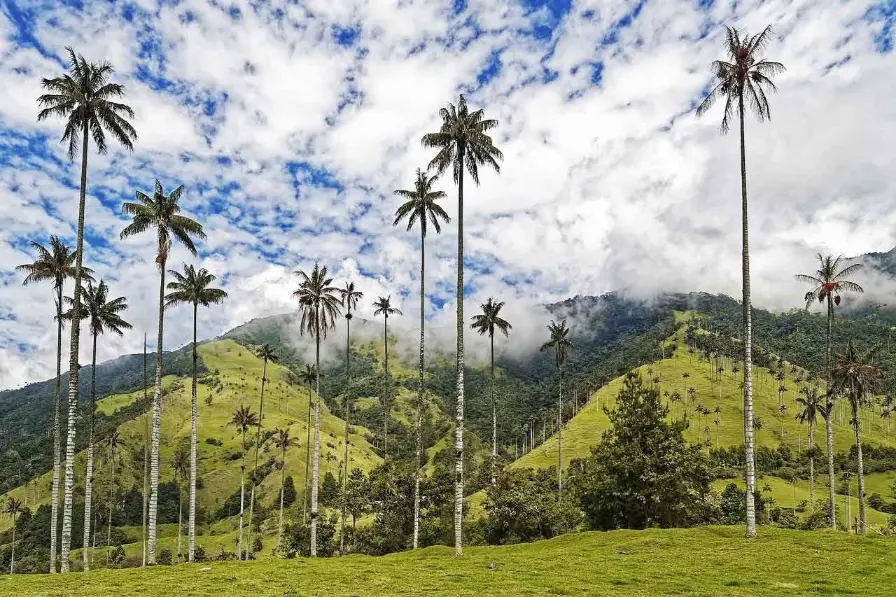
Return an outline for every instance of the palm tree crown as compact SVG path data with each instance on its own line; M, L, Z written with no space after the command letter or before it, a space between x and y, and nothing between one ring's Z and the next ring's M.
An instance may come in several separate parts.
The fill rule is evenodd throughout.
M552 320L547 327L550 334L550 339L541 346L541 351L551 348L555 348L555 362L557 367L562 366L567 359L569 348L573 347L568 337L570 330L566 325L566 321L564 318L559 325Z
M373 306L375 307L374 316L382 315L387 318L394 315L402 315L402 313L399 309L391 307L391 295L386 297L378 297L377 301L374 302Z
M179 240L194 256L197 252L191 235L203 239L207 238L201 224L181 214L179 202L184 189L183 184L166 196L161 183L156 179L152 198L141 191L136 191L137 202L125 202L121 207L126 214L133 216L133 220L119 233L122 239L141 233L154 226L157 230L159 252L155 261L161 265L166 261L171 242L171 235Z
M807 423L814 426L818 416L824 416L825 408L817 387L807 388L801 390L802 396L796 398L796 403L800 405L800 410L797 416L800 423Z
M268 344L264 344L255 350L255 355L260 359L266 362L277 363L279 362L279 358L275 351L273 347Z
M500 312L505 303L502 301L496 301L491 297L483 304L481 304L482 313L474 315L471 329L476 330L481 335L487 335L493 338L496 329L503 333L506 337L512 328L512 325L499 316Z
M95 286L91 280L84 288L84 298L80 315L81 319L90 319L90 332L94 335L101 335L107 330L120 336L124 335L123 330L132 328L131 324L121 318L119 314L128 308L127 300L124 296L109 300L108 287L104 281L100 280L99 284ZM63 316L66 320L71 318L73 314L71 309ZM71 305L73 301L70 297L65 297L65 302Z
M450 222L450 218L443 208L436 202L446 197L445 191L432 191L432 185L438 180L438 175L430 176L419 168L416 171L416 178L413 190L395 190L394 195L408 200L396 210L396 215L393 225L398 225L403 219L407 218L407 230L411 230L415 223L419 222L422 239L426 236L428 226L427 221L431 222L436 232L441 232L441 220L445 223Z
M839 293L847 291L860 293L864 292L863 288L857 283L847 280L846 277L862 269L864 265L856 263L840 269L844 261L843 256L822 255L820 252L817 256L819 267L813 275L799 274L795 276L796 280L812 285L812 289L804 295L807 310L814 301L824 302L830 295L839 306Z
M851 339L844 352L836 357L831 373L832 379L831 392L845 395L855 407L862 406L875 389L880 376L880 371L872 364L873 358L873 349L863 354L859 352Z
M233 412L232 417L229 423L237 427L237 428L243 436L249 428L258 425L258 418L256 414L251 411L250 407L246 406L242 406ZM244 451L246 448L245 443L243 447Z
M166 287L170 291L165 297L165 307L171 307L183 304L189 304L195 306L208 306L221 303L228 295L225 291L215 288L211 288L210 284L215 281L216 277L203 268L196 270L193 265L184 264L182 273L175 270L167 270L174 280L168 283Z
M76 268L77 251L73 251L54 234L50 238L49 248L35 241L31 241L31 246L37 251L38 255L34 262L17 266L16 270L26 274L23 285L48 281L52 281L54 291L58 291L63 285L67 278L75 278ZM82 279L92 281L93 270L82 266Z
M482 109L470 112L463 93L456 106L450 103L439 111L442 122L439 132L426 134L422 138L423 147L439 149L429 165L429 169L435 169L439 175L451 166L454 180L458 181L461 175L461 170L465 167L475 183L479 184L478 168L483 164L492 167L497 173L501 170L497 160L503 159L503 154L494 144L487 132L497 126L497 120L484 118L484 113Z
M332 285L332 278L327 277L327 268L316 263L310 275L300 269L295 272L300 278L299 288L292 295L299 300L299 308L301 313L300 334L308 333L315 336L319 334L321 338L326 338L328 331L335 326L335 319L341 312L340 300L335 296L341 290Z
M280 429L282 428L276 428L274 436L274 446L284 452L290 447L297 446L298 442L297 438L291 436L288 428Z
M309 386L315 382L316 378L316 366L312 364L306 364L304 368L300 371L298 375L300 382Z
M353 281L347 281L342 289L338 289L341 297L340 301L342 305L346 310L346 319L352 319L352 310L356 310L358 301L363 297L363 292L355 290L355 285Z
M42 80L42 88L48 92L38 97L38 104L42 109L37 116L39 121L55 116L66 118L66 124L61 142L68 142L68 157L73 160L76 155L81 135L90 132L100 154L107 152L106 132L110 133L122 146L131 151L137 138L136 131L126 118L134 118L133 108L113 100L124 96L123 85L108 82L114 70L110 63L103 61L99 63L89 63L83 56L75 54L71 47L67 47L71 63L68 73L56 78Z
M761 58L761 54L772 33L772 27L768 26L762 33L753 36L741 35L736 28L727 27L725 46L730 62L717 60L712 63L712 71L717 83L698 107L696 113L698 117L706 113L718 99L724 98L726 102L721 131L726 134L730 127L730 120L737 114L742 101L745 100L760 121L770 119L770 110L766 93L777 89L770 77L783 72L785 68L782 64Z

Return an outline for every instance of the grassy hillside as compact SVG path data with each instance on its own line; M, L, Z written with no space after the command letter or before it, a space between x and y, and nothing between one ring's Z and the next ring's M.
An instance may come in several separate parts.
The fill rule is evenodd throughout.
M98 596L119 596L124 586L130 594L169 595L175 586L182 595L275 595L379 596L397 595L460 596L487 595L503 596L581 594L641 596L650 595L704 595L759 596L837 594L887 594L896 581L896 540L877 536L861 537L824 531L802 532L764 528L758 539L744 540L741 527L705 527L685 530L620 531L566 535L553 540L503 547L467 547L462 558L454 557L453 548L437 547L379 557L353 556L342 559L308 559L215 563L123 570L103 570L61 578L44 575L17 575L0 581L3 592L24 597L73 594Z
M249 350L231 340L222 340L199 345L199 353L209 372L198 386L198 464L202 487L198 491L199 505L214 513L232 493L240 488L240 439L236 428L228 424L234 410L242 404L249 405L257 414L263 363ZM300 445L288 452L286 458L286 474L293 477L297 490L301 491L305 478L305 459L309 390L287 384L286 369L276 364L268 364L263 425L265 429L288 428ZM190 437L190 379L168 376L163 381L164 392L162 413L161 481L173 479L172 455L179 442ZM142 485L142 456L145 419L141 417L118 426L123 445L118 450L117 486ZM329 471L338 476L343 455L342 448L343 420L332 414L322 401L321 430L321 476ZM353 426L350 458L352 467L366 471L382 461L364 437L366 429ZM14 490L9 493L21 499L32 509L49 501L50 474L46 473L35 482ZM142 398L142 390L134 393L108 396L98 402L98 410L110 414ZM266 478L261 487L260 498L263 504L273 504L278 496L280 475L278 470ZM107 492L109 467L104 462L106 447L102 444L98 449L98 468L95 473L95 486L101 492ZM76 483L83 482L85 452L80 452L76 459ZM269 442L264 445L258 464L279 455ZM0 530L8 528L11 520L3 516L0 520Z
M743 444L743 427L742 374L725 371L719 380L712 370L713 366L687 351L683 339L683 331L679 331L666 345L677 341L677 350L665 358L636 369L645 379L659 376L659 387L671 409L670 416L679 419L686 413L691 424L685 433L686 440L695 443L704 441L708 435L712 444L724 447ZM773 448L784 442L794 451L807 449L808 428L796 420L798 387L791 369L786 366L784 384L789 390L782 396L787 412L782 416L779 411L778 382L769 370L756 366L754 376L754 416L761 419L763 427L756 435L757 444ZM589 397L589 402L562 429L563 466L567 467L571 460L587 456L611 423L602 408L612 407L625 377L618 377ZM514 462L513 467L546 468L557 464L557 437L552 437ZM884 420L865 411L862 435L863 443L896 445L896 434L887 434ZM834 432L835 451L847 451L854 443L854 437L842 404L843 416L835 419ZM694 412L698 404L712 411L720 407L719 425L715 425L715 412L703 418ZM824 432L823 421L816 430L815 444L823 448ZM665 392L681 394L682 400L672 405ZM696 394L691 399L688 394L688 388L694 388ZM539 422L537 432L540 440L541 426Z

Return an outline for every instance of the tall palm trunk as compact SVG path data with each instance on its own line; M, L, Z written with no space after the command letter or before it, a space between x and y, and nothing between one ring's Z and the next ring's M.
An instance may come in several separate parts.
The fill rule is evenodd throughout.
M852 406L854 432L857 451L857 478L858 490L857 494L858 502L858 523L856 529L856 534L864 534L866 529L865 507L864 500L865 495L864 486L864 477L863 456L861 443L860 422L859 418L860 413L858 400L854 400Z
M177 548L177 556L179 562L182 554L182 494L182 488L178 482L177 487L179 496L178 505L178 525Z
M809 502L810 514L814 513L814 456L813 452L814 444L814 422L810 421L809 424L809 441L810 467L809 472L810 476L809 495Z
M246 451L245 440L245 428L243 428L242 435L242 459L241 464L240 493L240 504L238 540L238 552L237 556L239 560L243 560L243 531L244 509L245 481L245 455Z
M834 485L835 475L833 437L833 397L830 392L831 388L831 348L832 336L833 304L829 294L827 300L827 324L825 365L826 369L826 414L824 418L826 423L826 443L828 466L830 513L831 528L837 530L835 492Z
M464 386L464 329L463 300L464 296L463 281L464 264L463 257L463 168L465 156L465 146L459 145L457 158L460 165L458 169L458 240L457 283L456 294L457 298L456 329L457 346L456 351L456 401L455 424L455 452L456 456L455 471L455 510L454 514L455 532L455 551L458 556L462 555L462 534L464 489L463 464Z
M110 480L110 487L109 510L107 529L107 568L110 562L110 557L112 520L115 491L115 454L114 447L110 447L111 451Z
M384 399L384 437L383 439L384 461L388 458L388 423L390 415L390 407L391 379L389 375L387 328L388 314L384 314L384 340L385 362L385 375L386 385Z
M492 414L492 442L491 465L491 485L495 487L496 481L496 472L497 450L496 444L497 440L496 398L495 397L495 371L494 348L494 333L492 329L490 336L490 370L491 376L490 383L490 387Z
M73 495L74 483L74 458L78 394L80 322L81 304L84 227L86 199L88 139L88 128L85 120L82 132L82 158L76 252L76 266L73 295L72 320L71 329L67 428L63 510L61 557L61 573L68 573L70 564L69 559L71 547Z
M147 528L148 498L149 458L149 451L148 449L150 440L148 411L144 413L144 465L142 503L142 566L146 566L147 560L147 541L146 532ZM143 370L144 382L144 395L143 399L144 407L148 407L148 397L147 393L148 385L147 362L146 332L144 338Z
M312 388L309 381L308 394L308 406L306 426L306 456L305 477L303 496L303 522L307 522L308 507L310 503L310 473L311 440L312 412Z
M190 469L188 540L188 562L194 562L195 540L196 498L197 470L197 428L198 424L197 399L197 327L198 303L194 302L192 364L191 422ZM180 555L180 545L177 551Z
M413 538L413 549L417 549L419 540L420 478L420 473L422 449L422 416L424 379L425 321L425 251L423 226L421 222L421 269L420 276L421 280L420 303L420 335L419 368L416 432L414 487Z
M256 480L259 452L261 444L263 415L264 393L266 378L267 357L263 362L263 372L260 396L260 404L254 460L252 479L252 487L250 497L250 504L247 535L247 545L246 549L247 557L253 551L252 542L252 526L253 522Z
M562 403L562 365L558 366L559 376L559 387L558 410L557 428L558 442L558 498L562 498L563 487L562 486Z
M50 549L50 574L56 574L57 535L59 520L59 497L61 465L61 442L60 438L61 410L61 390L62 314L63 286L60 282L57 286L56 308L57 326L57 344L54 416L53 431L53 462L51 500Z
M13 518L12 531L11 559L10 560L10 569L9 573L10 575L14 574L15 550L16 537L15 539L16 531L16 514L14 513L12 517Z
M84 572L89 571L89 549L91 533L91 514L94 449L94 427L96 364L97 335L95 331L92 335L92 363L90 393L90 405L85 486L84 536L82 553Z
M163 253L166 249L163 239L160 235L159 240L159 258L160 275L158 321L158 330L156 356L156 371L153 404L150 463L150 492L148 512L148 545L147 562L150 566L155 564L155 554L157 525L160 446L160 433L162 390L162 368L164 316L164 298L166 257Z
M283 522L284 496L285 470L285 453L286 449L284 448L282 452L281 465L280 503L279 513L278 528L277 548L278 556L281 552L282 546Z
M347 479L349 472L349 440L350 394L351 388L350 365L350 328L351 314L350 308L346 318L346 373L347 387L346 394L344 398L345 431L344 446L344 453L342 477L341 523L340 544L340 554L345 555L345 549L346 506L345 501ZM281 527L282 525L282 490L281 492Z
M743 92L739 97L741 178L742 194L742 236L743 242L742 257L743 293L742 301L744 333L744 359L743 363L744 379L744 421L746 476L746 537L756 536L755 498L754 439L753 434L752 335L750 277L748 219L744 119Z
M320 456L320 369L319 365L320 357L320 329L319 306L315 306L316 326L315 334L316 344L316 391L314 431L314 447L312 467L311 506L310 551L311 557L317 557L317 527L318 505L319 466Z

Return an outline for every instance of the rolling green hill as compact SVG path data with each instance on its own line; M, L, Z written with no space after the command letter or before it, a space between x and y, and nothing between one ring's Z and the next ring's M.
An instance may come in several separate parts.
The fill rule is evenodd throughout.
M765 527L759 538L744 541L741 527L704 527L689 529L574 533L546 541L499 547L466 547L463 557L455 557L453 548L433 547L381 557L356 556L334 559L269 560L257 562L217 562L125 570L100 570L81 576L18 575L0 580L0 592L26 597L68 594L116 597L123 592L151 596L166 596L175 591L198 596L226 595L243 596L272 595L385 596L402 595L455 596L582 595L700 595L763 596L832 594L883 595L896 583L896 543L889 537L855 536L827 531L801 532Z
M198 465L200 475L199 504L213 512L240 487L240 439L236 428L228 424L234 410L244 403L258 413L262 362L249 350L229 339L199 345L199 353L209 372L198 386L199 424ZM284 367L269 363L265 400L264 429L287 428L300 444L286 454L286 474L293 477L297 488L303 487L305 476L305 451L307 432L308 390L290 384ZM160 481L173 480L172 455L178 443L190 437L190 379L167 376L163 379L162 440ZM142 485L142 448L145 420L141 417L122 423L118 429L123 441L116 476L118 487ZM322 404L321 429L321 476L328 471L337 476L342 459L343 420L334 415ZM382 460L365 438L366 429L354 425L351 437L351 467L367 471ZM49 501L50 474L46 473L35 482L12 490L9 494L23 500L32 509ZM136 402L142 395L142 391L110 396L98 401L98 410L112 414ZM279 474L270 474L263 483L260 498L264 504L272 505L279 494ZM95 474L95 487L102 491L108 486L109 468L100 464ZM280 455L266 441L260 463ZM76 459L76 471L83 471L85 452L80 452ZM10 521L5 517L0 520L0 530L8 528Z

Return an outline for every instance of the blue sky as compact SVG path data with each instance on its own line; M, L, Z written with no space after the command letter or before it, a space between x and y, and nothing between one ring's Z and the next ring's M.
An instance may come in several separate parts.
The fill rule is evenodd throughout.
M67 162L59 121L36 122L40 80L65 70L67 44L90 59L111 61L134 109L139 138L132 155L113 147L107 156L90 152L86 259L118 295L128 296L136 333L100 342L101 359L140 349L143 329L154 335L157 286L151 235L121 242L121 203L159 179L167 190L184 184L183 210L204 223L208 236L195 259L176 247L169 263L195 262L216 274L231 297L224 306L201 313L200 335L210 337L253 317L290 310L295 270L323 262L340 282L351 277L365 293L360 315L369 317L378 294L399 298L409 328L419 315L419 239L391 224L397 203L391 190L411 187L414 169L431 160L419 137L438 128L438 109L461 93L500 123L494 138L505 154L501 173L483 172L481 186L468 185L465 216L468 313L489 295L507 301L519 338L539 339L544 323L536 305L576 294L594 294L621 288L641 297L663 290L703 290L736 294L740 283L737 137L718 135L719 110L699 121L692 110L710 82L708 66L721 52L724 24L755 31L772 22L777 31L767 53L788 67L772 100L772 123L747 123L755 302L774 309L799 306L801 293L791 274L810 269L817 249L855 254L894 246L892 138L896 138L894 0L843 3L835 0L693 1L456 0L259 2L188 0L87 1L0 0L0 317L0 388L49 376L55 340L49 288L23 287L14 266L32 259L29 243L56 234L73 241L77 209L78 165ZM457 240L454 222L427 240L427 316L435 330L452 328ZM189 312L174 310L166 326L166 347L177 347L189 340ZM456 219L456 192L447 178L445 209ZM875 280L872 288L889 294L889 280Z

